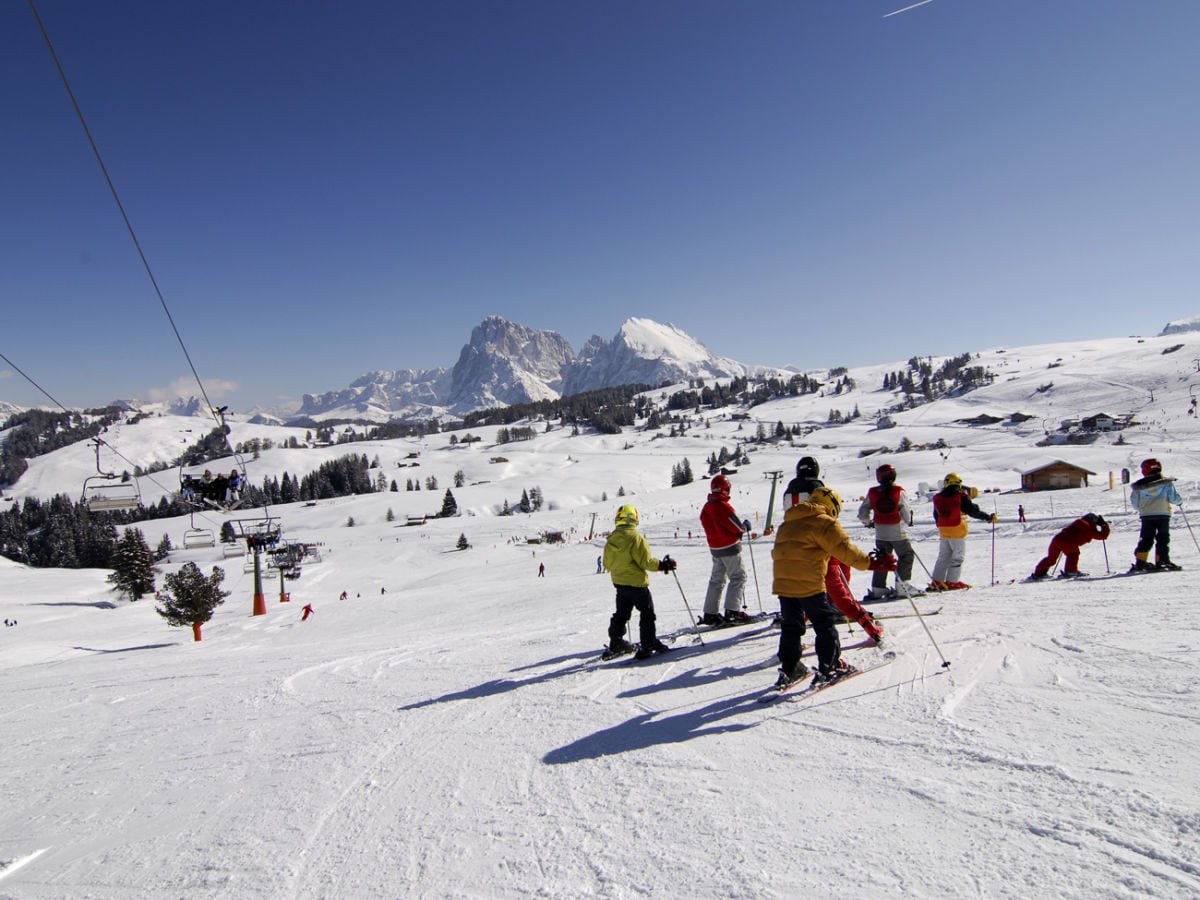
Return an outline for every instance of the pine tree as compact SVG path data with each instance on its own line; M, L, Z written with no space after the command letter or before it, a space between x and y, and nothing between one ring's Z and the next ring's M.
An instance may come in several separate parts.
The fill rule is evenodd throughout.
M523 513L531 513L531 508L528 490L523 490L519 504L519 510Z
M220 589L225 573L220 567L214 567L211 576L206 578L194 562L187 562L176 574L169 574L164 577L165 590L160 596L162 606L156 606L156 612L167 620L169 624L178 627L191 625L195 641L201 641L201 626L210 620L216 607L222 604L229 593Z
M118 542L116 553L112 563L114 570L107 579L118 593L125 595L135 601L155 590L155 577L156 571L153 565L153 556L142 532L136 528L127 528Z
M450 489L447 489L444 496L442 508L440 514L441 517L451 517L457 515L458 511L458 505Z
M460 536L455 547L459 550L465 550L470 548L470 544L467 539L464 533L460 533Z
M157 547L154 556L154 561L158 562L165 560L173 549L174 549L168 534L164 533L162 538Z

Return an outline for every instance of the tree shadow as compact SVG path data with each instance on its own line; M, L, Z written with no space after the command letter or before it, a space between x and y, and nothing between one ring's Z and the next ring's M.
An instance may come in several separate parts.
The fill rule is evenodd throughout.
M71 649L87 652L104 654L117 653L122 653L135 651L161 649L176 646L176 643L161 643L157 644L143 645L130 647L107 649L76 646Z
M111 601L92 601L88 602L76 601L64 601L60 602L46 602L27 604L31 606L56 607L91 607L101 609L113 609L117 608L117 604Z
M637 715L623 723L586 736L560 748L549 751L543 758L543 762L550 765L568 764L646 749L658 745L680 743L687 740L710 735L740 731L755 727L758 722L721 724L725 720L754 708L762 691L756 690L750 693L719 701L705 708L658 718L659 713L651 712Z

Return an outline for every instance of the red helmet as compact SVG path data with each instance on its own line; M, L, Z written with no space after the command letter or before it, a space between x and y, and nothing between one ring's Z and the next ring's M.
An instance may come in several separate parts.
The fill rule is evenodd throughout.
M1142 461L1141 466L1141 472L1143 476L1149 476L1153 474L1160 474L1162 470L1162 465L1156 458L1150 458Z
M896 468L889 464L883 464L877 468L875 475L878 483L882 484L894 482L897 476Z
M711 480L711 492L717 494L729 495L731 492L731 485L729 479L723 474L719 474Z

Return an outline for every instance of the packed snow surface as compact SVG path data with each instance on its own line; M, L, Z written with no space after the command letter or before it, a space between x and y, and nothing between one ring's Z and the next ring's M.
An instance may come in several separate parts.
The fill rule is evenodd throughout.
M448 435L318 449L270 449L248 464L252 478L307 471L348 451L373 456L401 490L273 508L289 539L321 545L296 582L264 576L266 615L253 616L254 574L219 548L176 550L162 568L222 566L230 596L196 641L155 614L153 597L133 603L110 592L105 571L33 570L0 558L0 645L3 750L0 785L0 898L768 897L1194 897L1200 894L1200 656L1195 608L1200 554L1190 521L1175 515L1172 553L1185 571L1126 577L1139 527L1119 472L1154 454L1177 480L1188 513L1198 496L1197 419L1188 409L1200 336L1183 352L1162 354L1178 338L1009 349L981 357L999 376L990 387L897 414L897 429L875 429L870 417L896 399L878 386L889 366L850 371L859 386L849 395L795 398L752 408L749 422L702 410L679 439L660 431L576 436L556 423L525 443L450 444ZM701 609L711 561L697 523L707 481L670 489L670 467L687 457L699 476L709 455L753 435L757 423L812 422L857 403L863 418L792 441L748 445L752 462L735 473L733 503L760 535L742 551L753 574L745 600L751 612L776 609L767 523L774 470L788 477L800 455L814 455L845 501L842 523L859 547L874 541L853 516L879 462L895 464L915 506L916 581L925 584L939 545L921 486L957 471L999 523L972 522L964 576L973 590L917 598L921 620L907 601L871 606L882 619L894 662L805 701L756 702L775 678L777 632L765 623L695 636L688 623ZM618 503L634 503L653 551L679 560L677 575L652 575L659 630L676 649L647 663L599 663L614 592L596 562ZM1085 546L1081 563L1093 580L1023 583L1057 531L1088 510L1112 521L1110 540ZM36 460L13 494L76 493L90 463L87 449L66 448ZM1139 424L1084 445L1036 446L1061 418L1136 412ZM169 416L124 427L116 449L138 461L187 439ZM1086 488L1014 494L1022 473L1059 457L1096 472ZM249 511L140 523L148 543L259 514ZM464 515L407 528L407 516L437 510L456 469L466 478L453 492ZM496 508L538 486L548 506L533 515L498 517ZM862 665L878 657L859 629L841 628L845 659ZM963 426L963 416L1033 414L1023 425ZM147 501L171 489L171 471L141 481ZM233 439L293 430L235 424ZM436 490L404 491L405 478L437 476ZM563 545L526 543L548 529L566 533ZM902 437L928 448L895 452ZM855 595L870 582L856 571Z

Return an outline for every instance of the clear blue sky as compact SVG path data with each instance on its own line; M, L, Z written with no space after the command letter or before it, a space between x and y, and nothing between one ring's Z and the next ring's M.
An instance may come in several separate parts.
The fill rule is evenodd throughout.
M1195 0L936 0L888 18L905 0L670 0L406 2L40 0L37 5L195 364L213 395L239 410L342 387L368 370L452 366L473 327L489 314L561 333L577 348L594 332L609 338L629 315L674 323L723 355L748 363L815 367L862 364L995 346L1158 331L1168 320L1200 314L1200 53L1200 3ZM0 3L0 293L3 305L0 351L68 407L157 396L191 373L111 198L26 2ZM45 399L0 361L0 399L29 405Z

